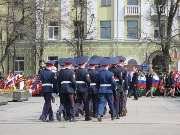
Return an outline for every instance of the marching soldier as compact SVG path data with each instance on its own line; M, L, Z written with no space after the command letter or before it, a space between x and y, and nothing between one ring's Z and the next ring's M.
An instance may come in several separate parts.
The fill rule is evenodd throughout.
M60 58L58 61L59 67L60 65L60 69L57 73L56 71L57 79L58 81L59 72L65 69L65 65L64 60L65 62L66 58ZM58 115L61 114L63 112L63 117L66 121L67 120L67 116L66 111L65 105L63 111L62 109L61 107L61 111L59 114L59 109L58 110L56 113L56 117L58 121L61 121L61 117ZM59 107L61 106L61 99L64 99L62 98L64 97L61 98L62 97L60 96L64 96L62 95L61 94L60 91L58 96L60 97L60 105Z
M65 69L61 70L58 75L58 90L60 94L61 102L60 107L58 113L59 111L59 122L61 119L61 114L65 109L67 112L67 117L71 118L70 119L70 122L75 122L74 104L74 95L76 88L76 86L75 73L70 69L72 64L73 59L71 58L66 58L68 59L64 60L65 65Z
M124 67L124 64L125 60L127 59L122 56L117 56L118 59L119 57L119 65L117 65L117 69L118 67L122 72L122 76L123 80L122 85L123 91L121 92L123 92L120 96L120 112L121 116L126 116L127 110L126 105L127 99L125 94L129 93L128 92L128 83L127 78L128 80L127 75L127 71Z
M114 74L114 78L116 82L117 88L117 90L113 89L114 101L115 111L116 119L121 119L119 118L120 114L120 93L122 93L122 80L123 82L122 78L122 74L121 70L116 67L119 62L119 59L116 57L114 57L110 59L110 62L112 66L111 67L109 70L110 71Z
M88 91L89 93L89 101L93 100L92 101L93 105L93 117L96 118L97 118L98 101L98 90L96 86L96 82L98 71L95 70L95 68L98 63L97 59L91 59L88 61L89 67L88 71L91 81L90 86Z
M31 93L39 82L42 81L42 89L41 91L44 97L45 102L44 105L42 114L40 118L40 120L45 121L43 122L54 121L53 111L52 108L51 104L52 96L56 96L57 90L57 82L55 78L55 73L52 72L51 68L54 64L56 62L52 61L47 61L46 64L46 68L40 73L39 77L33 85L29 91ZM49 120L47 120L47 116L49 115Z
M99 63L102 65L102 69L101 70L98 74L96 84L99 90L99 99L98 110L98 114L97 118L100 123L102 120L101 115L102 117L104 109L104 105L106 105L107 101L110 108L111 120L114 120L115 118L115 112L113 103L112 99L113 95L113 89L117 89L117 86L115 81L113 77L113 73L109 71L108 70L110 64L110 60L106 59L104 59Z
M76 75L77 91L77 98L75 102L76 102L75 105L75 112L77 112L79 107L82 103L82 100L84 104L85 116L85 121L93 120L90 117L89 107L88 90L88 89L90 85L91 81L89 77L89 75L86 69L85 70L86 63L87 65L88 57L86 56L82 56L77 59L77 63L79 67L76 71Z

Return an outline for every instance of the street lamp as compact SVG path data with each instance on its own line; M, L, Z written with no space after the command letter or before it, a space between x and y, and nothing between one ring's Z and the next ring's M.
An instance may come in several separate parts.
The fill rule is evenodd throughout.
M117 36L116 49L117 50L116 54L118 57L118 46L119 40L118 42L119 35L118 37L119 34L118 29L119 31L119 27L118 22L119 20L118 15L119 17L118 8L118 2L119 4L118 0L117 1Z

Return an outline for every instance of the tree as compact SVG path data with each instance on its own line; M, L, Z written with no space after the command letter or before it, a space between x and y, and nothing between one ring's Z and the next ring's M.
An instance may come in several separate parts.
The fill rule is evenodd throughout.
M11 51L13 54L13 66L12 71L14 71L14 68L16 56L16 45L15 47L16 42L19 42L19 40L23 40L34 47L34 49L37 55L39 60L42 59L43 54L45 45L44 30L45 23L47 23L53 16L54 18L54 14L58 14L59 11L55 10L53 3L54 2L49 2L49 0L30 0L32 1L26 0L1 0L0 3L0 7L4 9L2 13L0 14L1 28L3 30L2 34L6 35L6 38L4 38L5 44L6 44L4 50L4 51L0 60L0 65L4 65L3 64L8 55L8 58ZM59 20L59 16L55 16L57 17L55 18ZM12 50L12 45L14 45L14 47ZM8 71L9 73L9 68Z
M169 66L171 62L170 55L170 49L174 48L172 47L177 47L179 44L179 34L177 29L173 30L173 22L176 18L179 5L180 0L155 0L154 5L154 11L156 12L157 16L155 19L156 19L156 23L159 28L159 33L157 33L159 38L159 40L158 41L150 38L148 38L149 41L156 44L158 46L160 46L163 56L163 58L165 61L163 66L165 67L164 70L169 70ZM163 25L166 23L162 23L162 19L164 15L164 14L168 15L166 17L167 22L165 26ZM165 27L166 26L168 27Z
M90 49L90 41L94 38L92 34L94 33L96 29L92 24L94 23L95 19L94 13L93 15L91 12L91 2L86 0L75 0L73 4L74 4L71 10L72 15L73 14L70 19L71 19L72 25L69 27L68 25L68 29L70 29L72 37L73 38L69 39L65 38L67 45L71 46L73 49L76 57L83 56L85 52L86 54L87 52L85 51L87 51L84 46L86 44ZM67 12L66 10L65 12ZM70 13L69 14L70 16ZM89 27L86 27L87 26Z

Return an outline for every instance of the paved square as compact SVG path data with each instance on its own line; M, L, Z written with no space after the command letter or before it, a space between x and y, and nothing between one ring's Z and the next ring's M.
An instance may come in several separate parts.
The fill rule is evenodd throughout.
M67 122L66 121L58 122L56 119L55 122L40 122L38 119L40 115L42 110L43 102L44 102L42 97L31 97L28 101L20 102L10 102L6 105L0 106L0 134L3 135L53 135L57 134L66 135L128 135L132 134L137 135L180 135L180 97L175 98L167 97L168 98L160 97L153 98L145 97L139 98L138 101L131 99L133 98L128 98L128 111L127 116L123 117L119 120L111 121L109 113L103 117L103 122L98 122L96 118L91 121L85 122L83 115L77 118L78 121L73 123ZM58 108L59 103L58 99L53 105L53 109L55 113Z

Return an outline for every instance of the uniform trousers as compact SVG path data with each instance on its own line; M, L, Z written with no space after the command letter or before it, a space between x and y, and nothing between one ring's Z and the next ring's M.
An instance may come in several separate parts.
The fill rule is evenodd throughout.
M44 92L43 94L45 102L43 107L43 111L41 117L41 119L46 119L49 114L49 120L53 120L54 119L53 112L51 104L52 97L52 93L50 92Z
M111 93L99 93L99 98L98 111L98 115L102 116L104 111L104 106L106 106L107 101L110 109L111 118L114 118L115 116L115 112L113 102L113 94Z
M88 97L90 102L92 99L92 105L93 103L92 107L93 105L93 116L97 115L98 103L98 94L89 94Z
M85 117L89 117L90 115L89 109L89 105L88 92L77 92L77 99L75 101L75 113L77 113L79 107L81 106L82 102L84 103Z
M66 109L67 117L71 117L69 118L74 119L75 116L74 113L75 115L74 110L74 93L61 93L60 96L61 103L59 108L59 112L60 114L63 113L64 109L65 111Z

